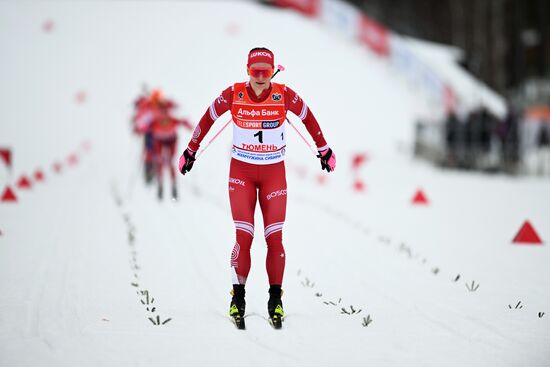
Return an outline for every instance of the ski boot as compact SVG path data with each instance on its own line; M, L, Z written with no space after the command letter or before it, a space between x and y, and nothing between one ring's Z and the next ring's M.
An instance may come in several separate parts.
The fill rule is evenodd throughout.
M154 175L154 171L153 162L146 161L145 164L145 170L144 168L145 176L145 181L147 185L151 184L153 181Z
M158 185L157 192L157 196L159 200L162 200L163 196L163 187L162 185Z
M172 187L172 199L173 201L177 201L178 197L178 193L177 188L174 184Z
M272 326L276 329L281 329L284 315L283 306L281 298L283 292L280 285L271 285L269 289L268 311L270 322Z
M232 298L230 306L229 314L238 329L245 329L245 322L244 318L246 302L245 301L245 288L244 284L234 284L231 292Z

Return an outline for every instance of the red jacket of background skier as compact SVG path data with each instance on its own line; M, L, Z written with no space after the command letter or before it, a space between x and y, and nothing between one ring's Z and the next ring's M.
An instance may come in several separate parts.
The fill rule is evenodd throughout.
M136 103L137 112L134 118L135 128L136 132L141 133L151 132L155 140L165 141L173 139L177 137L177 127L180 125L190 130L193 128L188 119L179 119L173 116L172 111L178 106L171 100L162 98L161 94L153 92L149 99L139 99Z

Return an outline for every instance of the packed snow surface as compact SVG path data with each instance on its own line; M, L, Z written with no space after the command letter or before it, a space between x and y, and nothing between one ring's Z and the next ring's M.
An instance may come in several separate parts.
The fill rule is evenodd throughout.
M414 123L430 104L387 63L357 44L293 12L247 2L167 1L137 1L57 2L1 1L0 6L0 145L13 148L13 169L0 171L4 184L12 184L19 201L0 204L0 366L520 366L539 367L550 366L550 183L539 179L443 171L410 158ZM157 201L155 187L145 187L139 162L142 140L130 132L131 105L143 86L160 87L180 104L179 113L196 123L219 93L234 82L246 80L246 53L255 46L268 46L287 69L275 78L298 92L313 111L338 159L337 171L327 175L309 149L289 126L287 157L288 205L284 235L287 263L283 288L286 317L282 331L273 330L266 321L267 285L262 219L257 209L252 269L247 284L247 331L238 331L228 320L231 281L229 263L234 236L227 191L231 130L224 131L197 161L189 175L178 177L180 201ZM527 219L545 243L541 245L515 245L511 241ZM38 168L45 172L44 182L33 181L29 191L14 187L22 174L31 175ZM412 205L411 200L420 188L428 199L428 205ZM217 121L202 147L229 118L226 114ZM183 150L191 134L181 130L179 146ZM364 164L352 169L355 155L365 154ZM290 116L296 127L306 132L297 117ZM51 167L56 161L63 166L58 174Z

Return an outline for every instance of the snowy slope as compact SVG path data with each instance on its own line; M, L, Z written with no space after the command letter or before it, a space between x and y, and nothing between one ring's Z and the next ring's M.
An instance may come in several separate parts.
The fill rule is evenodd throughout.
M440 171L408 158L413 123L428 105L390 66L351 42L293 13L245 2L131 2L34 2L0 1L0 143L14 149L14 166L9 183L41 167L47 178L28 191L16 190L19 200L16 204L0 203L0 366L249 366L465 366L550 366L550 255L548 246L517 246L510 243L524 220L529 219L545 242L550 239L550 186L547 181ZM237 331L227 319L230 283L229 258L235 236L226 196L230 135L228 130L201 156L189 176L179 178L180 202L157 202L153 188L143 187L138 162L141 141L130 134L131 104L143 82L161 87L181 104L180 113L197 121L220 91L235 81L245 79L244 58L250 47L269 46L287 70L276 78L297 90L315 113L338 157L338 169L321 184L319 163L294 133L289 132L288 173L289 199L284 239L287 256L284 303L287 315L283 331L274 331L266 322L267 283L264 242L259 229L253 246L253 265L247 288L247 331ZM410 201L417 188L423 188L431 203L426 207L411 206ZM352 155L366 151L369 160L356 174L350 169ZM357 174L367 185L364 193L353 192L352 183ZM66 156L78 152L78 165L67 166ZM60 159L64 164L61 174L53 173L51 164ZM212 130L217 131L229 117L223 115ZM473 281L480 286L472 293L465 287ZM85 91L85 101L77 103L75 95ZM42 31L48 19L54 23L50 31ZM182 133L180 144L183 148L190 135ZM92 144L89 153L82 146L86 140ZM366 316L374 321L363 327Z

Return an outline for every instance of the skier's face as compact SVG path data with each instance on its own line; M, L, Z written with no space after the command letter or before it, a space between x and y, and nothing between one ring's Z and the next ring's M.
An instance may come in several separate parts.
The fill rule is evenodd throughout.
M247 71L250 78L250 83L254 90L264 90L268 88L270 84L270 80L273 73L273 69L271 65L267 63L257 63L250 65Z

